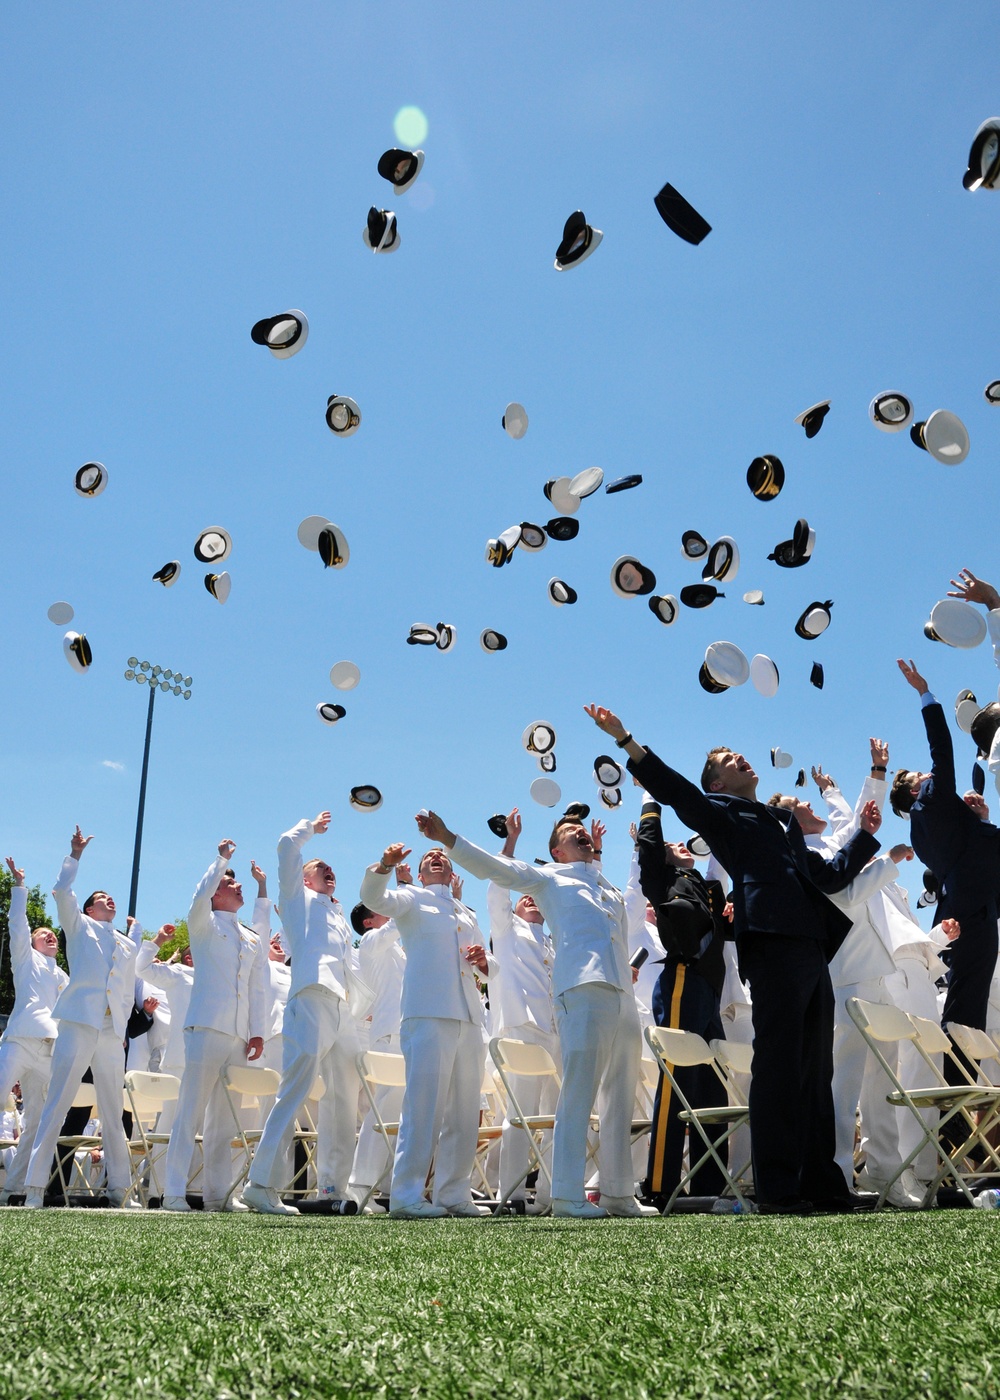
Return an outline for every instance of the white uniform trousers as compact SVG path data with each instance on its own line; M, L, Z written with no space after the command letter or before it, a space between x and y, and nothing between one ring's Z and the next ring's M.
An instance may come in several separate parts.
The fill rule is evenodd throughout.
M861 1098L866 1066L869 1054L865 1041L846 1009L847 1000L851 997L878 1004L888 1004L881 977L833 988L835 1000L832 1085L836 1130L835 1160L843 1173L847 1189L854 1190L854 1155L858 1109ZM873 1179L884 1180L883 1171L890 1167L889 1178L895 1173L890 1162L876 1161L873 1155L866 1162Z
M583 1200L589 1119L597 1098L601 1124L599 1157L602 1194L631 1197L635 1190L630 1149L630 1135L641 1048L640 1028L634 997L609 983L587 983L568 989L555 999L563 1075L553 1138L553 1198L579 1201Z
M938 992L926 962L920 957L897 957L897 970L885 979L886 989L893 1003L908 1013L939 1022ZM897 1073L901 1083L907 1089L926 1087L930 1076L927 1067L916 1048L909 1041L899 1045ZM917 1146L921 1137L920 1129L909 1110L905 1106L888 1110L896 1115L899 1151L904 1161ZM938 1159L933 1149L925 1146L910 1167L922 1181L930 1181L937 1172ZM928 1108L921 1111L929 1127L936 1128L939 1110ZM942 1056L936 1054L933 1058L940 1071ZM883 1047L888 1060L894 1047ZM888 1093L888 1081L883 1079Z
M92 1069L97 1113L102 1125L102 1139L109 1189L126 1190L131 1182L130 1152L122 1123L125 1060L123 1042L116 1034L109 1015L101 1029L70 1021L61 1021L53 1052L50 1086L38 1126L25 1180L28 1188L45 1188L49 1181L55 1145L74 1095L88 1066Z
M422 1200L432 1161L434 1166L433 1204L449 1207L471 1202L471 1177L478 1141L481 1090L485 1063L485 1047L480 1024L456 1019L431 1017L408 1017L401 1024L400 1043L407 1071L390 1191L391 1207L408 1207Z
M371 1187L376 1186L392 1167L392 1147L375 1129L375 1115L369 1107L360 1127L350 1181L351 1194L356 1199L361 1200ZM376 1085L373 1090L375 1102L383 1122L395 1122L399 1120L404 1090L392 1085ZM400 1054L399 1037L395 1035L382 1037L370 1047L374 1052Z
M5 1037L0 1043L0 1100L5 1099L13 1084L20 1083L23 1108L23 1119L17 1148L6 1174L5 1190L18 1195L23 1191L30 1156L50 1082L55 1038L21 1037Z
M345 1001L330 990L315 984L303 989L287 1002L283 1024L283 1065L279 1089L252 1162L250 1177L252 1184L279 1189L287 1179L287 1147L295 1120L317 1077L323 1079L324 1093L319 1104L317 1131L317 1186L346 1198L354 1153L357 1112L358 1079L355 1063L357 1044L352 1018Z
M235 1126L220 1077L223 1066L246 1064L246 1040L205 1027L185 1027L185 1066L166 1157L164 1195L182 1197L186 1194L195 1151L197 1133L201 1131L203 1162L202 1193L205 1204L221 1205L230 1190L234 1175L231 1147Z
M508 1198L508 1192L519 1182L510 1199L525 1200L525 1181L529 1159L528 1136L524 1130L510 1125L505 1118L502 1130L499 1170L499 1187L501 1198ZM521 1110L526 1116L554 1114L559 1092L553 1080L543 1076L509 1075L511 1086ZM532 1024L503 1028L503 1037L544 1047L552 1057L558 1072L560 1065L559 1036ZM536 1202L548 1201L549 1185L544 1173L539 1171L536 1189ZM543 1158L550 1164L551 1132L545 1131L540 1148Z
M723 1014L722 1018L726 1041L753 1046L752 1006L748 1003L733 1002ZM731 1136L729 1142L729 1163L733 1173L741 1172L740 1183L752 1187L751 1148L749 1122L741 1125ZM748 1101L751 1075L733 1075L737 1090L742 1093L744 1105ZM731 1095L731 1102L735 1105L736 1099Z

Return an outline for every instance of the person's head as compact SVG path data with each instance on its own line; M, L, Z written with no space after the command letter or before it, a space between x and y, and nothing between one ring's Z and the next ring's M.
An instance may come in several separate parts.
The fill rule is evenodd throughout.
M185 946L180 955L180 961L182 965L188 968L193 968L193 957L190 945Z
M82 906L82 911L84 915L98 921L105 922L111 922L114 918L116 910L115 900L105 891L96 889L85 901Z
M719 746L709 751L701 777L702 790L708 793L723 793L752 799L756 797L757 775L748 761L740 754L724 746Z
M522 895L513 908L516 916L529 923L543 923L544 919L531 895Z
M549 848L553 861L557 863L592 862L596 859L592 838L583 823L574 817L562 817L555 824L549 837Z
M695 857L684 842L664 842L664 855L668 864L680 869L692 869L695 863Z
M919 792L920 784L930 775L913 770L899 769L894 777L889 796L890 805L897 816L908 816Z
M336 876L328 863L319 859L314 859L305 864L303 870L303 882L305 887L321 894L332 896L336 888Z
M48 957L55 958L58 950L58 938L52 929L42 927L35 930L31 936L31 944L34 950Z
M237 878L234 870L230 868L225 871L217 889L211 900L212 909L222 912L236 912L241 908L244 902L241 882Z
M825 830L827 824L826 820L814 812L809 802L800 800L794 796L777 793L768 800L767 807L779 807L792 813L795 817L804 835L811 835L818 834Z
M277 937L272 937L269 942L268 960L284 964L285 960L285 953L280 941Z
M380 928L389 922L387 917L376 913L368 908L365 904L359 901L352 909L350 913L350 922L355 933L360 937L370 930Z
M984 796L970 789L963 796L963 800L981 821L989 822L989 808Z
M453 868L450 860L445 853L443 849L438 847L430 850L421 858L418 869L418 877L424 886L439 884L449 884L453 874Z

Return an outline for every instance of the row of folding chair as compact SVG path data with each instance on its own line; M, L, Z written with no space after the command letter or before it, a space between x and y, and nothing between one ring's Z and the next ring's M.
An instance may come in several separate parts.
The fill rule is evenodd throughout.
M886 1101L912 1117L919 1130L919 1141L880 1195L879 1206L896 1179L914 1163L927 1146L935 1158L935 1173L927 1188L926 1202L933 1202L940 1186L950 1179L971 1205L975 1189L987 1178L1000 1177L1000 1158L991 1140L1000 1118L1000 1063L990 1073L989 1064L1000 1060L1000 1046L984 1031L951 1023L947 1033L935 1022L906 1013L899 1008L850 998L847 1004L848 1012L892 1086ZM927 1082L915 1087L905 1087L898 1073L898 1050L904 1043L914 1046ZM952 1070L949 1077L941 1067L946 1064Z

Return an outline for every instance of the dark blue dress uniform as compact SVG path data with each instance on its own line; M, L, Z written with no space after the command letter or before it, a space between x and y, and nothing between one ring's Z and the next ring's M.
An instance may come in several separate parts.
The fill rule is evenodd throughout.
M950 946L950 977L941 1021L946 1029L949 1021L985 1030L990 987L998 956L998 886L1000 882L1000 831L991 823L981 821L957 793L952 740L941 704L932 700L921 708L930 748L932 772L922 783L910 813L912 845L917 855L939 880L937 923L946 918L957 918L962 933Z
M725 973L723 942L727 925L723 915L725 896L721 883L706 880L695 870L684 870L671 865L665 856L659 804L649 803L643 806L637 838L641 890L655 911L657 932L666 954L651 1002L655 1024L694 1032L708 1041L724 1038L719 1008ZM655 1095L647 1175L643 1193L651 1199L669 1198L680 1180L686 1125L677 1117L682 1107L668 1080L661 1075ZM727 1102L726 1090L711 1066L678 1066L673 1071L683 1093L693 1108L720 1106ZM691 1194L706 1196L721 1195L726 1180L715 1162L709 1159L692 1178ZM692 1137L693 1156L701 1156L701 1141Z
M654 799L669 804L687 825L702 835L732 879L733 925L741 976L750 986L753 1003L754 1057L749 1106L755 1187L759 1204L792 1208L801 1200L834 1207L848 1198L848 1187L835 1161L835 1125L832 1088L833 993L827 965L851 927L851 920L822 893L843 890L880 847L876 838L861 830L829 861L807 848L793 813L725 793L704 793L649 751L642 759L627 765Z

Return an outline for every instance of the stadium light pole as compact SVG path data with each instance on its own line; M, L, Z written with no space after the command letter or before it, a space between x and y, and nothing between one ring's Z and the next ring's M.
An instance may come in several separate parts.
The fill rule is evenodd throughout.
M128 910L128 914L134 918L136 908L151 732L155 696L158 689L187 699L191 697L192 678L152 664L147 660L140 661L135 657L130 657L124 675L126 680L149 685L149 700L147 714L135 838Z

